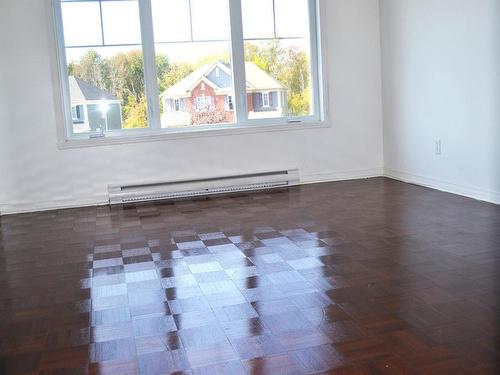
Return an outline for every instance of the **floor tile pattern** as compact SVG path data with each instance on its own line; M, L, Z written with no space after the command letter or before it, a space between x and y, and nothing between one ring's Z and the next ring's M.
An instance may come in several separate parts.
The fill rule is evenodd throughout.
M110 375L217 374L499 374L500 314L500 207L386 179L375 179L304 186L287 190L118 207L96 207L0 217L0 373L5 375L94 374Z

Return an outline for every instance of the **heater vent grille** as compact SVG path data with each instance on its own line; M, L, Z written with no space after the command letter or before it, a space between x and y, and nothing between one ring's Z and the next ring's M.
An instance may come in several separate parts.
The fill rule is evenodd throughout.
M157 182L144 184L116 185L109 186L109 199L111 204L135 203L136 202L194 197L201 196L236 192L251 191L256 191L291 186L295 185L299 183L298 169L280 171L259 173L236 176L228 176L217 178L168 182Z

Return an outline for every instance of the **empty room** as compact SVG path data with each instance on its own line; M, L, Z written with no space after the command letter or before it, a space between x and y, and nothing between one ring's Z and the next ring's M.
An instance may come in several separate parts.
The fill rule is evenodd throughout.
M0 375L94 375L239 374L425 375L500 374L500 0L0 0Z

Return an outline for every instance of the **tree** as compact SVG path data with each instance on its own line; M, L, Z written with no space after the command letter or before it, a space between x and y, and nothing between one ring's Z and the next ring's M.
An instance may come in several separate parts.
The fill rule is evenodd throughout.
M208 55L205 56L199 59L196 63L196 67L200 67L207 64L212 64L217 61L219 61L226 64L229 64L231 59L230 57L230 53L228 52L224 52L226 53L215 53Z
M156 59L156 68L157 72L158 88L160 93L164 91L165 87L163 86L165 77L171 69L171 65L169 60L167 56L162 54L157 54Z
M94 50L88 50L76 63L74 62L68 64L68 74L76 77L90 84L105 90L109 89L110 79L110 68L108 62L104 59Z
M162 82L162 86L164 87L163 91L174 85L181 80L190 74L195 70L192 64L183 62L174 63L170 65L169 70L165 75Z
M131 95L135 98L136 103L140 102L141 98L144 94L144 73L142 53L137 50L134 51L122 52L115 55L109 59L109 64L111 68L112 92L122 99L127 98Z
M138 103L133 97L129 102L129 98L127 98L128 103L123 106L124 119L123 124L123 128L144 128L148 126L147 117L147 109L146 102L144 96L141 96Z

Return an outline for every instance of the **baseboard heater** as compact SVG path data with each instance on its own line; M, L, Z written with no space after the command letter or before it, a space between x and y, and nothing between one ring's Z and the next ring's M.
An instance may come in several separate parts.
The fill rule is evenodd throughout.
M108 188L110 204L121 204L157 200L183 198L237 192L264 190L297 185L300 182L298 169L285 170L212 178L149 183L137 185L109 185Z

